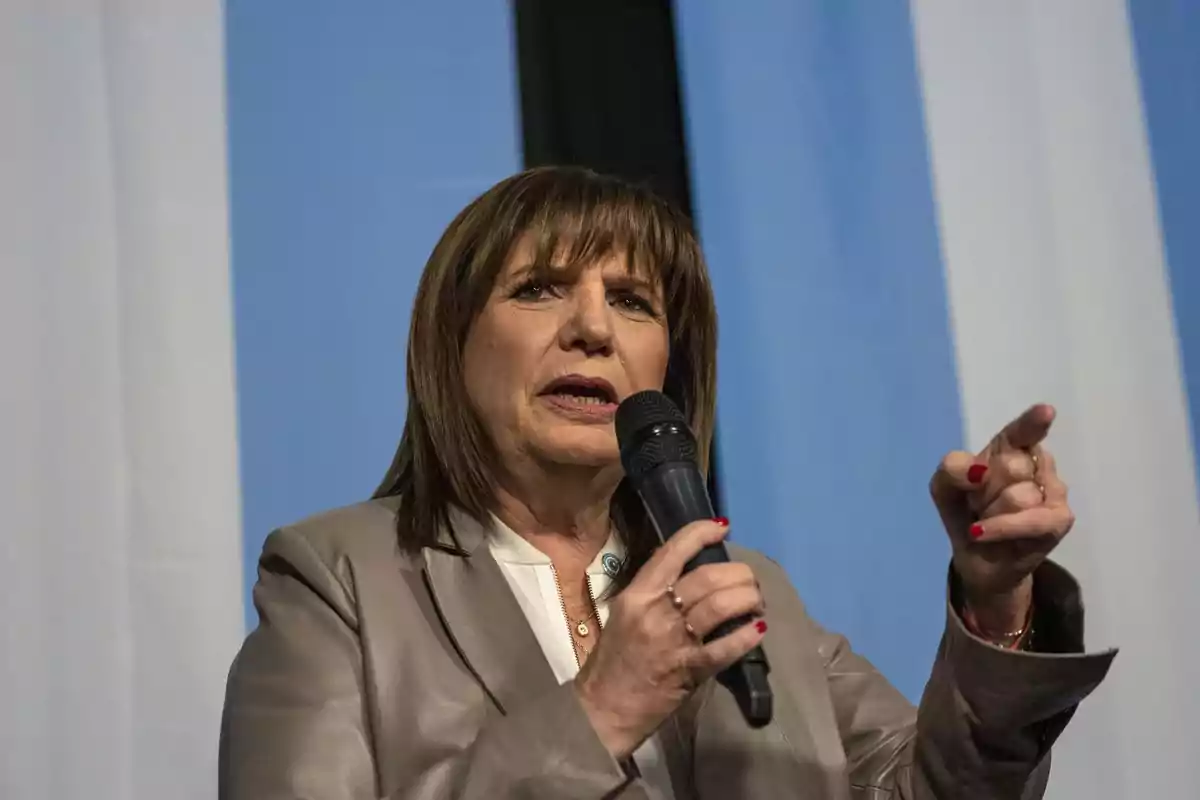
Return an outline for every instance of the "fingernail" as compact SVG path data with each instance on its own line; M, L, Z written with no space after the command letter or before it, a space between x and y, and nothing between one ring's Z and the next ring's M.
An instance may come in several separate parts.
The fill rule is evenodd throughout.
M972 538L977 539L981 537L984 533L984 529L981 523L974 523L970 528L969 532Z
M716 517L712 520L722 527L728 527L730 523L729 522L728 518L722 517Z
M968 469L967 477L968 481L973 484L978 484L982 482L987 472L988 468L985 464L974 464Z
M755 623L755 627L758 633L762 634L767 631L767 621L760 619Z

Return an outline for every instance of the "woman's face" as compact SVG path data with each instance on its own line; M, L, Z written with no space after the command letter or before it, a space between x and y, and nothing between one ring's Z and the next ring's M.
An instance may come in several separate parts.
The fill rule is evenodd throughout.
M667 369L669 342L661 289L631 273L623 256L614 255L576 270L555 270L543 277L531 272L532 250L524 240L514 248L487 302L468 334L464 349L464 378L469 398L510 470L531 459L539 463L602 467L619 462L613 419L620 400L645 389L661 390Z

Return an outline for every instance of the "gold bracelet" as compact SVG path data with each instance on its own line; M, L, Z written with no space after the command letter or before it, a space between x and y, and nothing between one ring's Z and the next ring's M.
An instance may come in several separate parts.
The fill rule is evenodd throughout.
M1016 649L1031 630L1033 615L1033 606L1031 602L1025 621L1021 628L1016 631L997 635L983 631L973 610L969 605L964 603L964 620L967 624L968 629L978 637L986 640L995 645L1010 649Z

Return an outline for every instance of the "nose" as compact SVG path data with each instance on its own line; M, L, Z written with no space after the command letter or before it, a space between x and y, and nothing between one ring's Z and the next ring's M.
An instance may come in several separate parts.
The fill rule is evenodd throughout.
M560 344L565 349L579 349L589 355L608 355L612 353L613 343L613 329L612 310L608 304L606 288L599 282L587 281L578 286L572 294L569 316L560 332Z

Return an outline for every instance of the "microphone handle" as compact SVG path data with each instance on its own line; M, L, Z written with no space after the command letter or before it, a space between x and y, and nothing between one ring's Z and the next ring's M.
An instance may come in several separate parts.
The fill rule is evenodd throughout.
M703 478L694 462L665 463L644 477L639 486L639 493L651 519L664 541L687 524L702 519L711 519L714 514ZM747 723L753 728L763 727L771 721L773 714L773 695L768 681L769 665L763 648L759 645L717 675L717 680L732 693ZM701 565L730 562L728 552L722 542L705 547L685 565L683 572L687 574ZM706 644L748 623L752 617L746 615L723 622L705 637Z

